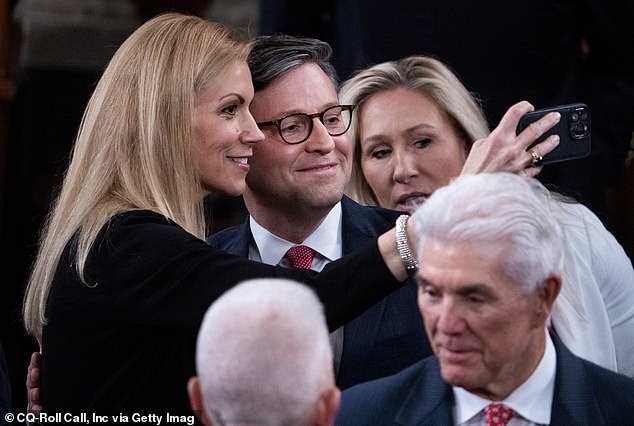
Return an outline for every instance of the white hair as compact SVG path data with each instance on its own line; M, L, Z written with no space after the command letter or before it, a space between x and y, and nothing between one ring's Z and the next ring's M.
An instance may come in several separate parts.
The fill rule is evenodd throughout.
M273 426L306 424L310 420L321 393L334 385L333 361L323 306L313 291L304 285L288 279L263 278L244 281L225 293L212 304L204 317L197 340L196 363L205 409L212 420L225 425L239 424L244 425L252 424Z
M484 173L480 174L459 176L447 186L436 190L414 214L414 224L419 240L419 260L424 263L424 242L428 239L452 243L498 243L507 245L500 263L509 278L521 285L524 291L528 293L535 291L551 272L561 276L563 272L564 252L562 230L552 211L550 192L535 179L528 179L509 173Z

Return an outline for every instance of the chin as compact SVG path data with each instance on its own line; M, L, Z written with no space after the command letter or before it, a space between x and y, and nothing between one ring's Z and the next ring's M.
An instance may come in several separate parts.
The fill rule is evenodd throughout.
M235 197L239 196L243 194L245 189L245 185L243 181L242 185L236 185L216 188L209 192L213 195L224 196Z
M473 379L465 368L459 367L443 367L441 364L441 375L444 381L453 386L460 387L468 389L473 387Z
M226 192L224 195L232 197L236 197L241 196L244 192L244 187L241 188L232 190Z

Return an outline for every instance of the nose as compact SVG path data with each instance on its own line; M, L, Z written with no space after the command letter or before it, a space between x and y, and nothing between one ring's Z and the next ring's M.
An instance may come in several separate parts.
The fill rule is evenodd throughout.
M328 132L326 128L319 118L315 117L313 120L313 128L309 137L304 143L305 150L308 152L312 152L327 153L332 151L335 147L335 143L332 136Z
M240 134L240 139L241 143L246 144L254 144L263 140L264 138L264 134L260 129L251 113L249 112L246 117L242 126Z
M439 310L436 325L437 330L443 334L448 335L455 335L460 333L464 330L465 326L464 318L462 316L459 311L459 307L449 298L445 298L438 308Z
M405 184L409 183L412 178L416 177L418 173L416 165L414 156L410 155L405 152L399 151L395 151L392 157L394 162L393 176L393 180L398 183L402 183Z

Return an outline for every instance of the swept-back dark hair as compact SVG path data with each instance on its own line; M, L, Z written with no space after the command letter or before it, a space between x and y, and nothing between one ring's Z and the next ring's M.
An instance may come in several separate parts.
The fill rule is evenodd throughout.
M294 68L307 63L315 63L326 73L336 87L338 87L338 77L335 69L331 62L332 48L328 43L317 39L305 37L298 37L282 34L260 36L255 39L248 57L248 63L252 76L253 85L256 92L264 89L275 80Z

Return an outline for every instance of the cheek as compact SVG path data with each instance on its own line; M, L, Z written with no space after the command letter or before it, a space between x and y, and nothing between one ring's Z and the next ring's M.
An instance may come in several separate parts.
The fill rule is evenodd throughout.
M348 133L344 133L343 135L333 137L336 146L336 150L342 153L347 158L351 160L352 158L352 154L354 149L354 145Z
M492 352L498 352L504 348L510 348L515 349L521 352L527 343L527 338L533 329L530 322L531 317L525 306L517 306L516 309L510 309L503 312L497 312L489 317L483 319L479 318L473 321L477 328L483 332L479 334L488 341L488 346ZM509 317L514 317L514 321L508 321ZM480 320L476 325L476 321Z
M421 172L421 182L427 175L432 182L427 182L434 190L449 184L452 178L459 175L462 170L463 162L457 153L449 152L442 152L435 154L430 152L429 155L423 155L418 161L418 167Z
M263 142L255 145L253 148L253 156L249 161L252 167L248 175L252 176L261 175L263 180L271 176L284 173L293 168L293 166L303 150L302 144L294 145L289 145L282 142L270 140L267 139Z
M290 146L269 138L267 138L261 143L255 144L252 149L253 153L253 157L250 159L250 163L261 163L264 165L273 164L280 161L283 158L287 157L287 147Z
M221 148L219 142L212 139L206 139L204 140L200 140L196 142L195 151L197 155L199 165L209 165L216 161L218 156L218 152Z
M464 155L459 153L454 156L448 159L448 165L447 169L450 174L450 179L460 174L464 165Z
M336 137L332 139L334 139L336 144L336 150L340 155L344 163L344 166L349 176L352 168L353 158L353 151L352 142L347 138Z
M464 164L466 160L467 152L466 153L465 143L459 140L452 140L447 142L447 147L445 151L444 150L443 161L447 164L447 169L452 171L453 174L456 175L460 173Z
M194 139L193 143L194 149L200 161L200 163L204 163L206 159L216 142L215 135L217 138L217 133L215 134L212 132L207 131L208 127L205 122L198 122L194 127L193 134L194 132Z
M205 149L205 142L203 138L199 134L195 129L194 131L194 138L192 147L193 157L195 164L199 171L202 171L204 174L207 155Z
M383 199L389 191L391 186L391 171L388 162L382 162L379 164L374 161L367 161L361 160L361 169L366 181L372 190L379 199Z
M221 121L208 119L199 123L195 128L194 133L194 141L195 145L203 157L201 161L208 162L216 160L216 157L229 150L238 143L238 139L236 135L235 124Z
M423 319L425 331L427 335L432 342L433 331L438 315L434 311L432 307L425 303L423 293L419 288L417 295L418 308Z

